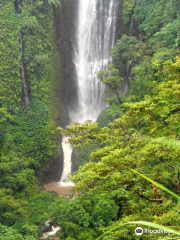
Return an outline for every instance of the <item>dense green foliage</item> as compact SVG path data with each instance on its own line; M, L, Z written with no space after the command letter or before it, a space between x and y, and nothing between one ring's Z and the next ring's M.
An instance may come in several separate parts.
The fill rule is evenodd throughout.
M52 11L47 1L41 2L43 1L33 1L35 0L28 1L24 0L22 4L22 21L23 19L22 30L24 35L25 47L25 56L24 56L28 74L28 79L30 83L31 87L31 91L32 97L38 98L42 101L47 104L49 103L50 91L51 77L50 79L51 69L51 60L53 51L52 47L53 39L53 30Z
M0 104L15 113L20 108L21 98L21 47L20 38L22 33L25 44L24 49L24 58L27 71L27 77L30 83L32 96L38 98L48 105L50 97L50 85L51 63L51 59L53 50L51 46L53 41L53 30L52 23L53 25L52 11L47 2L37 1L28 1L24 0L20 6L21 14L16 14L14 7L14 1L4 1L1 4L0 18L1 24L0 23L1 38L1 53L0 57L1 73L1 84L0 86L1 100Z
M15 1L9 1L3 0L0 4L0 104L0 200L0 225L0 238L3 240L38 240L38 235L37 226L43 225L49 216L44 214L47 210L47 206L54 198L54 194L39 193L36 175L40 176L43 169L47 168L55 146L54 128L54 124L50 118L51 95L52 81L52 60L54 48L53 43L54 34L53 25L53 13L50 4L55 4L55 1L48 3L48 1L20 1L19 11L15 10ZM21 65L22 43L20 40L22 34L24 42L23 47L25 69L31 91L31 100L26 109L21 109L22 95L22 88ZM34 209L34 200L37 206L36 215L32 216Z
M179 122L180 80L180 59L178 56L174 62L170 61L158 66L159 70L157 74L161 80L160 83L156 83L151 96L146 96L144 100L140 102L130 103L123 104L127 109L121 117L103 128L99 128L97 124L87 123L84 125L76 125L73 127L68 127L66 133L72 137L71 142L76 145L87 144L95 140L97 140L106 145L92 152L91 157L92 161L79 169L79 171L74 177L76 184L76 190L80 195L79 199L83 196L87 196L90 201L89 193L93 194L93 198L100 195L112 198L119 209L116 213L116 217L109 221L110 228L97 228L96 233L105 232L115 228L117 230L106 235L103 239L132 239L135 237L134 228L127 226L120 231L116 226L126 222L137 221L142 220L149 221L168 226L179 226L180 217L178 212L179 204L172 198L166 195L161 189L142 180L141 177L133 173L130 169L135 169L165 186L170 189L175 193L179 194L179 159L180 155L179 142L180 127ZM149 235L143 235L143 239L149 239ZM74 224L74 220L70 219ZM80 239L78 235L77 239Z
M5 227L1 225L0 226L0 239L3 240L35 240L37 239L32 236L26 237L25 237L21 234L14 230L15 229Z
M89 193L86 195L79 196L79 197L72 201L68 201L68 199L59 197L51 206L50 210L53 217L56 216L57 222L62 226L63 230L61 238L76 239L82 240L86 238L87 240L94 239L97 235L95 229L100 227L107 226L108 222L113 218L115 218L118 210L114 200L110 197L101 195L96 195Z
M48 131L49 127L49 121L47 108L39 101L34 101L28 105L27 109L21 110L14 116L10 116L1 108L1 121L0 126L1 135L0 168L0 193L1 201L0 208L1 224L8 226L14 226L14 228L19 230L24 229L32 217L33 222L30 222L29 228L31 228L31 224L36 224L38 219L37 216L34 220L31 215L29 215L27 207L29 208L27 198L29 202L32 194L38 194L35 173L38 172L46 166L51 155L54 146L53 138ZM41 205L45 205L45 201L46 195L45 195ZM37 235L36 229L35 227L33 236ZM43 214L47 208L44 207ZM33 206L33 202L29 204ZM39 224L43 224L42 220L40 223ZM45 216L44 223L46 218Z
M20 45L19 40L20 38L21 20L15 13L14 8L14 1L3 1L0 5L0 33L1 31L0 38L0 47L1 51L0 58L0 75L1 79L0 86L0 107L5 107L12 111L16 111L20 107L21 97L21 83L20 62L21 58L20 51Z
M61 230L58 234L61 240L92 240L96 239L111 240L132 240L137 238L134 232L135 224L162 228L162 226L179 231L180 216L179 212L180 178L180 166L179 161L180 153L180 0L124 0L123 9L124 33L117 41L112 51L112 63L107 70L99 72L99 77L106 86L104 99L109 102L109 107L103 110L95 123L88 122L83 125L76 124L61 132L71 137L71 142L74 146L75 166L78 170L72 178L76 184L72 194L64 197L51 193L44 192L39 189L37 176L41 175L43 169L49 167L55 144L56 134L53 119L59 119L59 113L54 109L59 109L65 119L66 112L62 102L55 102L61 98L59 91L62 87L59 80L62 76L60 72L61 58L57 53L57 47L54 43L53 16L52 8L59 7L61 1L55 0L42 1L38 0L23 0L20 5L20 11L18 15L15 11L14 1L3 0L0 4L0 155L0 240L38 240L43 232L47 230L44 225L46 220L52 219L55 224L60 226ZM23 34L24 43L23 56L27 78L30 86L31 100L27 107L22 110L21 47L20 38ZM144 234L137 239L167 239L166 235ZM135 36L130 36L129 29L132 19L137 27ZM126 94L122 96L120 89L124 83L129 88ZM176 238L176 233L171 236Z
M83 164L73 178L76 184L74 197L66 200L65 208L61 201L53 215L62 227L61 239L73 240L78 239L101 239L106 240L125 239L136 239L135 228L134 224L156 229L159 223L159 229L166 226L175 230L179 230L179 203L172 196L167 194L166 189L176 196L180 194L179 181L179 164L180 150L179 146L180 124L179 106L180 100L180 59L179 54L180 14L179 1L174 0L168 1L164 0L154 1L125 0L123 12L124 22L127 26L132 20L132 16L138 26L139 37L131 36L126 32L117 42L112 51L113 62L107 71L100 72L99 77L106 86L106 93L104 97L111 105L103 111L95 124L87 122L83 125L75 125L62 132L71 137L71 143L81 150L77 151L79 164ZM81 219L82 216L93 216L95 207L87 208L86 198L90 202L100 196L107 201L110 207L112 200L114 203L113 210L117 209L106 224L102 224L104 217L103 212L99 212L98 218L86 227ZM144 234L137 239L167 239L166 235ZM124 81L129 85L129 92L121 97L119 90ZM68 211L74 205L72 212L76 212L75 218L71 217ZM104 211L108 210L107 217L113 209L104 206ZM83 214L78 210L87 210ZM145 180L152 179L151 183ZM84 160L87 152L86 158L89 163ZM130 169L136 170L140 175ZM90 147L95 145L94 150ZM83 149L86 153L82 154Z

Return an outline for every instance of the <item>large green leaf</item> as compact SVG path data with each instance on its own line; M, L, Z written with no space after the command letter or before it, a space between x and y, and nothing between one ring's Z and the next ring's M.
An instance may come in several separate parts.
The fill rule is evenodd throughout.
M172 234L180 235L180 231L175 230L170 227L165 226L150 222L142 221L132 221L134 222L130 222L119 225L107 232L102 235L98 238L96 239L98 240L103 239L101 238L108 234L120 228L121 228L126 225L138 225L145 226L155 229L163 230L167 231L171 231L174 233Z
M135 170L132 169L130 170L139 175L148 181L155 185L159 188L163 190L164 191L165 191L174 197L179 201L180 201L180 196L179 196L162 185L149 178L144 175L140 173Z
M153 228L154 229L164 230L169 231L173 231L173 234L180 235L180 231L177 231L169 227L168 227L154 223L150 222L140 221L136 221L132 222L129 222L124 225L130 224L137 225L141 225Z

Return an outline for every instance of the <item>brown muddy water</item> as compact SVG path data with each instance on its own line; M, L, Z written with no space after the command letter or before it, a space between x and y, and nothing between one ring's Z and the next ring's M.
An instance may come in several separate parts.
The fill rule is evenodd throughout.
M53 191L57 193L59 194L57 195L68 195L72 193L72 186L65 186L67 185L63 186L60 182L53 182L43 185L44 190L49 191L49 192Z

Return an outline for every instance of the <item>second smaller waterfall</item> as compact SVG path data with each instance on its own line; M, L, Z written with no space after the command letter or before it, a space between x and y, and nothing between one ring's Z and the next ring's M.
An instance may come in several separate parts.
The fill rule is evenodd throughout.
M69 137L63 136L62 141L62 146L64 157L64 163L62 175L60 182L61 186L72 186L74 185L73 182L70 181L69 178L68 178L71 173L72 163L72 154L73 150L69 142Z

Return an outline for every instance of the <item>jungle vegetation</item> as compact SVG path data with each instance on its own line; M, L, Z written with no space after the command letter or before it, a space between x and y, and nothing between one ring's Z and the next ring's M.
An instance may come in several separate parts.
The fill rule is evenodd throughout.
M131 224L123 225L130 222L143 221L168 227L180 232L180 205L179 200L157 185L147 180L147 178L152 180L168 189L175 194L180 196L180 49L180 0L123 0L123 20L126 27L130 25L133 16L137 29L136 36L132 36L126 31L119 37L111 53L113 60L108 70L99 73L99 77L106 86L105 100L109 102L109 107L102 112L96 123L88 122L82 125L76 124L65 129L61 129L61 133L71 137L71 143L75 148L77 171L72 178L75 183L75 188L70 196L58 196L54 193L48 193L41 190L38 176L50 163L56 143L56 137L59 132L55 125L52 115L52 93L54 68L53 63L53 58L55 54L52 6L60 7L59 1L23 0L21 4L21 14L16 14L13 0L3 0L0 4L0 240L38 240L44 231L44 222L49 219L53 219L54 223L62 227L58 234L61 240L88 240L101 239L105 240L162 239L174 239L178 237L176 233L169 236L162 234L145 234L139 237L134 232L135 226ZM21 108L21 68L20 37L23 32L25 44L24 55L31 91L31 100L26 108ZM125 95L121 96L118 91L125 80L130 88Z

